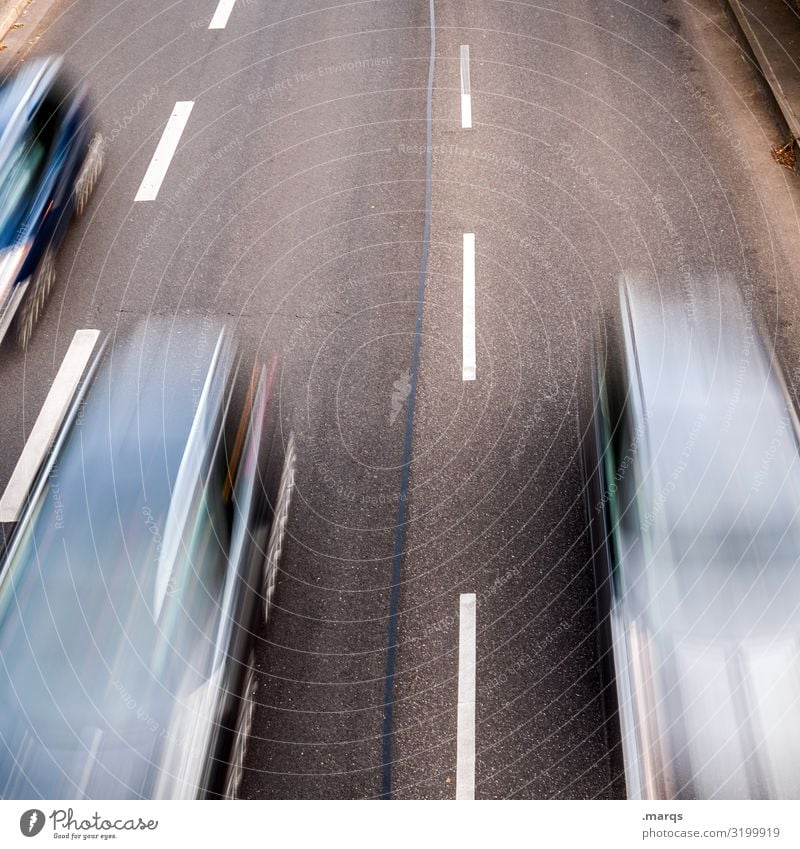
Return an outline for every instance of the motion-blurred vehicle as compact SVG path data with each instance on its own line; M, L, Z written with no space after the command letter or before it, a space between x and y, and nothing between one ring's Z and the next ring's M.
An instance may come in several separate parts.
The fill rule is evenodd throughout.
M229 331L212 322L150 320L127 339L100 351L89 370L11 540L0 578L0 795L6 799L235 797L242 777L245 748L254 708L254 634L268 612L292 492L295 458L293 437L284 444L273 424L276 413L274 366L256 366L248 383Z
M15 322L18 343L25 348L55 279L55 258L72 216L83 212L103 167L104 143L101 134L93 133L86 86L72 87L65 77L60 56L27 61L20 70L0 84L0 341Z
M695 296L662 300L628 279L620 286L620 318L606 323L594 351L591 417L583 434L587 500L597 582L603 656L607 661L607 692L616 695L609 708L618 716L627 791L629 798L800 798L800 677L797 657L800 646L800 427L783 378L738 290L711 282Z

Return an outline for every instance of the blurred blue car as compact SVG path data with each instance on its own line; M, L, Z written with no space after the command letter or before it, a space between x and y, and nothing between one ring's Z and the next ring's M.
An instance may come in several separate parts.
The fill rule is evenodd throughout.
M15 323L17 341L25 349L55 279L55 258L73 214L82 213L102 170L104 147L102 136L93 132L87 93L84 86L72 87L65 77L61 57L48 57L27 62L0 86L0 342Z

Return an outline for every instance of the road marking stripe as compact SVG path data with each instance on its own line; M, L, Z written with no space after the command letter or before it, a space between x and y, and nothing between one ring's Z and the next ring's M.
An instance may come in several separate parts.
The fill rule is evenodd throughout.
M95 329L83 329L76 332L16 465L0 502L0 522L16 522L39 469L62 422L100 333Z
M178 101L168 121L136 196L134 201L150 201L156 199L162 183L176 150L194 104L194 101Z
M457 740L456 799L467 799L471 800L475 798L475 764L476 638L476 594L460 594L458 697Z
M464 381L471 381L476 379L476 347L475 284L475 233L465 233L463 237L463 300L462 329L463 355L462 376Z
M461 45L460 50L461 101L462 124L462 128L472 128L472 111L471 96L469 45Z
M234 6L236 0L219 0L219 3L209 25L209 29L224 29L226 26Z

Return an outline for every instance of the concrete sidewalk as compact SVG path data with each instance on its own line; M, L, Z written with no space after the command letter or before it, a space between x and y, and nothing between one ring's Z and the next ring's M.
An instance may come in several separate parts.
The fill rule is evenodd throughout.
M800 136L800 4L795 0L728 0L729 5L750 47L763 76L770 88L778 108L787 126L794 144L796 161L800 162L798 143Z
M18 19L30 2L30 0L0 0L0 42L4 38L6 34L12 26Z

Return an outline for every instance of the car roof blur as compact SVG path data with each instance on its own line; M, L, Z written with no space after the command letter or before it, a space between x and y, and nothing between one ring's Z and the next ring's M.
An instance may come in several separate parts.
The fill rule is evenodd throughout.
M666 502L670 528L704 528L718 537L735 532L745 515L751 530L795 521L800 503L800 463L793 408L785 395L777 364L767 356L757 325L733 284L696 288L694 299L662 298L628 280L620 303L629 313L634 349L627 353L642 404L647 447L651 497L669 483L670 497Z

